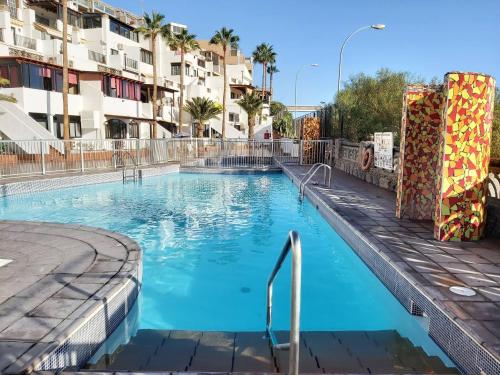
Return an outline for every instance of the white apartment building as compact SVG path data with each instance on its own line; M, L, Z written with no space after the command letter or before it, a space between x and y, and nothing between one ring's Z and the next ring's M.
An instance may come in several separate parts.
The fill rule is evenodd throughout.
M101 139L132 138L149 138L153 119L151 98L153 89L151 41L135 31L143 19L125 11L112 7L98 0L76 0L68 2L69 38L68 47L70 92L69 96L70 136L74 138ZM9 80L9 85L0 89L3 94L15 96L16 103L0 102L0 136L7 139L43 139L62 138L62 6L58 0L0 0L0 76ZM157 41L157 61L159 109L158 124L158 137L167 138L179 133L192 134L193 125L189 114L184 115L184 124L179 124L180 54L169 49L160 37ZM202 95L222 103L223 84L221 50L205 41L200 41L201 49L186 55L186 68L184 94L185 100ZM252 89L252 62L237 51L231 51L228 63L229 92L226 137L231 138L247 138L248 131L246 113L235 103L242 93ZM255 138L270 138L272 121L267 107L258 121ZM221 134L221 119L213 119L206 128L205 136L216 137ZM174 33L185 26L170 22L169 26Z

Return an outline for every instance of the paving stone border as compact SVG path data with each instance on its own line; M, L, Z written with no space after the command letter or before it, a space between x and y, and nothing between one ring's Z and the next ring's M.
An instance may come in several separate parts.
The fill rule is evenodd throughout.
M79 369L119 324L132 307L140 290L142 277L142 257L139 245L129 238L120 234L86 226L37 222L13 221L0 221L0 257L14 260L0 269L0 373L27 373L37 370L48 370L53 371L74 366Z
M486 330L484 324L491 323L498 326L498 320L494 320L499 307L494 300L487 300L480 293L475 299L469 300L448 294L445 282L460 283L451 273L446 273L444 266L437 264L434 271L431 260L420 269L411 267L401 259L405 253L420 261L425 261L425 254L450 256L441 249L446 249L457 254L456 263L450 263L452 268L470 270L471 277L482 273L470 267L470 263L475 263L474 254L465 252L460 246L469 246L461 243L439 243L440 248L429 241L426 236L432 237L432 228L426 228L419 223L406 221L404 226L398 222L389 220L390 215L377 209L382 203L389 212L392 206L377 194L370 195L366 186L358 186L367 196L361 197L348 186L339 186L342 182L335 181L335 177L348 177L338 170L334 175L333 188L310 185L305 188L305 194L321 214L352 248L408 311L413 314L425 314L429 319L429 334L461 369L465 374L482 374L493 375L500 374L500 362L498 340L494 333L499 327L493 327L493 331ZM495 257L477 266L488 268L486 274L500 277L499 268L496 264L500 257L493 249L499 241L490 249L475 245L486 256ZM282 170L295 184L299 184L308 167L284 165ZM383 227L393 226L395 234L416 244L419 248L398 249L406 244L402 241L389 242L392 233ZM425 278L442 277L446 279L431 282ZM341 188L341 194L337 193L335 188ZM365 184L354 180L355 184ZM379 188L370 186L373 190ZM483 273L483 278L488 279ZM363 214L362 210L369 214Z

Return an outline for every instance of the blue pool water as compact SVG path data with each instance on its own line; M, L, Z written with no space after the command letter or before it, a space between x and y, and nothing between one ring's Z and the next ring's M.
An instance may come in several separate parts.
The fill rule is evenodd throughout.
M139 242L144 251L143 289L140 301L139 328L191 330L262 331L265 327L266 282L290 229L300 232L303 249L302 307L301 330L380 330L395 329L431 354L446 357L425 332L424 322L408 314L398 302L308 201L299 203L297 188L282 174L256 175L172 174L148 179L139 184L120 182L45 192L1 199L0 218L5 219L23 219L86 224L124 233ZM274 328L286 329L289 324L289 262L278 276L274 294Z

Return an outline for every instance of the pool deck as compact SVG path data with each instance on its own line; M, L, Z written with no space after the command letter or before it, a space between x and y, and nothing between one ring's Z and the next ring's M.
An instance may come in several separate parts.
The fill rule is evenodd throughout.
M49 353L57 348L91 316L96 314L96 309L107 305L109 298L130 278L140 265L140 248L135 242L119 234L85 226L32 222L0 221L0 259L12 260L7 264L0 267L0 373L19 373L23 371L31 371L43 359L43 355Z
M489 238L476 242L441 242L433 239L433 223L429 221L400 220L395 217L395 193L377 187L338 170L333 170L331 189L320 185L309 185L308 192L312 192L324 203L361 234L391 263L462 328L493 355L496 360L500 359L500 239ZM285 171L297 184L300 178L309 170L310 166L284 165ZM477 294L472 297L464 297L451 293L448 288L454 285L471 287Z

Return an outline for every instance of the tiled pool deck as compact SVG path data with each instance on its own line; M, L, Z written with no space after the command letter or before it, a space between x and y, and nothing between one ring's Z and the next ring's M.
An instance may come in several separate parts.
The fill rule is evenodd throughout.
M418 222L405 219L400 220L395 217L395 194L370 184L335 169L332 176L332 188L327 188L321 185L308 185L309 199L312 193L369 241L377 251L409 280L463 329L485 348L498 363L500 358L500 239L485 239L478 242L440 242L433 239L433 229L432 222ZM308 171L309 166L286 165L285 170L295 183ZM468 286L474 289L477 294L472 297L464 297L451 293L448 288L453 285ZM466 353L467 347L460 347L460 341L453 343L450 334L450 344L462 351L464 356L470 355L476 357L478 353ZM494 369L500 369L497 364Z
M0 258L13 260L12 262L0 268L0 373L18 373L32 370L38 366L43 366L43 360L55 360L41 355L49 353L68 341L68 335L79 330L88 319L94 316L99 317L99 310L106 309L108 314L106 324L112 329L110 301L128 283L133 284L137 294L139 288L140 262L140 248L135 242L122 235L84 226L28 222L0 221ZM80 338L78 345L82 348L88 344ZM94 326L95 331L103 330L98 326ZM101 332L101 337L105 336L107 332Z

